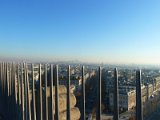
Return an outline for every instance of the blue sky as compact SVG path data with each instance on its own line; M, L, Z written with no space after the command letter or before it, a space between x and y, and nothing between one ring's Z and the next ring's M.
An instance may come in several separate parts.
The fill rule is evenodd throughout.
M20 58L38 59L36 60L42 59L54 61L57 60L76 60L89 62L108 63L133 63L156 64L160 64L160 0L101 0L99 1L89 0L22 0L0 0L0 58L15 58L22 57Z

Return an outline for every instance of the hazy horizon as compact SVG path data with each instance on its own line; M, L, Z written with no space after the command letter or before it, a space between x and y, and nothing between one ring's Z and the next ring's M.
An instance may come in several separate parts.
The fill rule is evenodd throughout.
M160 1L154 0L137 1L139 0L131 1L126 0L120 1L117 0L113 1L108 0L96 1L92 0L70 1L52 1L48 0L34 1L9 0L5 1L0 1L0 41L1 44L0 49L0 58L9 60L12 59L22 59L44 61L76 61L96 63L125 64L149 64L160 65L160 21L160 6L159 8Z

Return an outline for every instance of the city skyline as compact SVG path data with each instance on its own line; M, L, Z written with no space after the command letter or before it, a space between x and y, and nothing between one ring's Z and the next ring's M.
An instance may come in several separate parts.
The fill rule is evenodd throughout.
M160 40L160 10L159 6L160 2L156 0L152 1L148 0L142 1L134 0L136 1L126 1L128 0L120 1L93 1L89 0L73 1L24 1L17 0L13 1L7 0L9 1L0 1L0 40L1 44L0 51L0 59L7 59L18 58L27 59L57 61L69 61L76 60L86 62L131 64L160 64L160 46L159 48Z

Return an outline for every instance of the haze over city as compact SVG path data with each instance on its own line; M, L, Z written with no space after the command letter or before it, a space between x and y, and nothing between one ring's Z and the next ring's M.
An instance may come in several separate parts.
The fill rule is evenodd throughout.
M56 1L44 0L36 1L6 0L8 1L1 0L0 3L0 47L0 59L17 59L19 58L33 60L67 61L77 60L84 62L107 63L119 63L126 64L124 63L145 64L160 64L160 46L159 48L160 40L160 6L159 8L160 1L156 0L142 0L140 1L136 0L132 1L124 0L118 1L104 0L100 1L86 0Z

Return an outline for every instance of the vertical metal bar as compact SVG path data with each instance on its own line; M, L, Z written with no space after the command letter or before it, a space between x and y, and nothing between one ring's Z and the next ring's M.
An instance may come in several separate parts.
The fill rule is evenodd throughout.
M8 63L8 71L9 83L9 96L11 96L11 65L10 64L12 63Z
M11 84L10 89L11 103L10 102L11 108L11 116L14 117L12 116L15 111L14 108L13 104L14 105L13 101L14 99L14 93L13 95L14 91L13 88L14 90L13 84L14 86L13 75L13 65L14 64L10 63L10 82Z
M7 67L5 61L4 63L4 78L3 76L4 84L4 95L6 92L6 81L7 83L6 76L7 73L6 70Z
M27 64L26 63L22 64L24 65L24 92L25 102L24 100L25 104L25 119L28 120L28 111L27 98L27 79L26 81L27 77L26 68Z
M7 80L7 63L4 63L4 91L6 95L7 82L6 78Z
M31 120L31 112L30 99L30 86L28 76L28 67L26 63L26 75L27 89L27 95L28 99L27 97L28 101L27 105L28 103L28 119Z
M12 61L12 73L11 71L12 79L12 93L14 99L15 97L15 76L14 67L14 63Z
M47 64L45 64L45 108L46 112L45 110L46 114L46 119L44 120L48 120L48 103L47 90Z
M6 63L4 61L4 66L3 70L4 68L4 73L2 74L4 74L3 78L4 84L4 89L3 87L4 91L4 95L6 92L6 81L7 83L6 76ZM6 94L6 96L7 96L7 95Z
M67 87L67 120L70 120L71 119L70 114L70 64L68 67L68 74Z
M136 71L136 120L143 120L143 116L142 103L141 89L141 70L137 70L139 71Z
M3 72L3 63L1 61L1 86L2 96L3 94L3 76L2 78Z
M42 84L41 71L41 64L39 64L39 99L40 113L40 120L43 120L43 110L42 112L43 109L42 104L43 106L42 97Z
M6 92L6 90L8 90L6 83L7 85L7 66L5 62L4 64L4 71L3 75L4 85L4 93L8 98L8 94L5 94L9 91Z
M2 76L3 80L3 91L4 97L6 95L5 92L5 81L6 83L5 76L5 63L3 61L3 72Z
M17 91L18 84L17 82L17 78L16 74L17 76L16 71L16 65L14 63L14 85L15 93L15 97L16 105L18 101L17 93L18 89Z
M1 64L1 68L0 66L1 72L0 70L1 77L0 75L1 83L1 93L3 96L3 86L2 73L2 61Z
M3 94L3 84L4 86L3 79L3 61L1 64L1 81L2 85L1 83L2 91L2 96Z
M12 61L12 68L11 73L12 79L11 77L12 86L12 90L13 100L15 97L15 83L14 74L15 76L14 69L14 63Z
M12 116L14 113L14 119L18 119L17 116L17 92L16 79L16 74L15 70L16 72L15 64L16 63L12 62L12 74L13 88L13 101L12 99L13 103L12 101L13 107L13 112Z
M16 99L15 92L16 94L15 89L15 72L14 63L12 61L12 82L13 82L12 86L13 90L12 91L13 97L15 100L16 103Z
M9 69L8 70L9 74L8 72L9 76L9 96L11 96L12 91L12 87L11 74L11 64L9 64Z
M2 77L1 70L2 66L1 65L1 61L0 63L0 86L2 89L2 82L1 75ZM2 91L2 90L1 89L1 91Z
M5 83L4 79L5 73L4 62L3 63L3 71L2 69L3 73L2 75L3 83L3 93L5 96Z
M12 67L12 63L10 63L10 96L14 95L13 94L13 83L12 79L13 81L13 75L12 77L13 73L12 69L13 71Z
M1 93L2 91L2 62L0 62L0 75L1 87Z
M10 103L9 92L9 67L8 63L5 63L5 76L6 86L6 90L5 94L7 94L6 97L6 101L5 99L7 106L6 110L7 108L7 113L9 114L9 118L10 118L11 108L10 110L8 109L12 107L10 107Z
M7 80L5 79L6 73L6 65L3 61L3 94L5 95L6 90L5 92L6 86L6 84L5 84Z
M3 94L3 63L1 63L1 78L2 86L1 84L2 90L2 96Z
M55 73L54 77L55 75L55 80L54 78L55 82L55 120L59 120L59 84L58 71L58 66L57 64L54 71Z
M114 120L118 120L119 118L119 99L118 86L118 72L117 68L115 68L114 73L114 79L115 77L114 86Z
M99 72L98 70L99 74L98 72L99 76L99 80L97 82L97 109L96 114L97 112L96 119L97 120L101 120L101 67L99 67Z
M14 73L13 66L13 61L11 64L11 95L14 96L14 81L13 77ZM13 98L14 98L14 97L13 96Z
M7 80L6 82L7 76L7 72L9 74L7 70L7 67L8 63L5 63L5 74L4 78L5 84L5 91L6 93L6 88L7 82L6 84Z
M8 72L9 84L9 96L11 96L11 64L9 62L8 67L8 71L7 74Z
M82 94L81 98L82 96L82 107L81 105L82 109L81 107L82 113L81 112L82 115L81 120L85 120L86 119L85 114L85 84L84 71L84 66L82 66L82 89L81 90Z
M2 77L1 75L2 81L2 93L4 96L4 62L2 62Z
M0 61L0 86L2 89L2 82L1 75L2 77L1 72L1 66L2 68L1 63ZM2 90L1 91L2 93ZM1 93L0 92L0 94L1 94Z
M13 75L12 77L13 73L12 69L13 71L12 67L12 63L10 63L10 75L9 73L10 77L10 96L14 95L13 94L13 80L12 82L13 79Z
M1 78L0 76L1 82L1 91L3 96L3 85L2 72L2 61L1 63L1 69L0 67L1 71Z
M17 103L16 94L16 86L15 73L15 65L12 61L12 75L13 87L13 94L15 102Z
M2 78L3 74L3 63L1 61L1 86L2 96L3 94L3 76Z
M3 77L4 73L4 63L2 61L2 69L1 67L2 71L2 73L1 71L2 75L1 77L2 81L2 94L4 94L4 81Z
M7 63L6 70L7 68L6 73L7 85L7 92L9 97L10 93L8 92L10 92L9 87L10 89L9 85L10 87L9 83L10 85L9 77L8 73L9 74L8 68L9 70L8 66L9 67Z
M34 74L34 65L32 63L32 100L33 114L33 119L36 120L36 112L35 99L35 87Z
M7 69L7 67L8 63L5 63L4 68L5 66L4 70L5 68L5 72L4 75L5 73L4 80L5 81L4 83L5 85L4 86L4 90L6 94L7 82L6 80L7 76L7 72L8 74Z
M18 87L18 102L20 106L21 103L21 83L19 75L19 62L17 65L17 75Z
M3 71L2 67L3 69L3 65L1 61L1 84L2 96L3 94L3 78L2 77L3 73L2 69Z
M21 101L22 99L21 103L22 101L21 107L22 105L22 120L24 120L24 80L23 82L24 77L23 66L23 64L21 64L21 98L22 96Z
M54 106L53 93L53 66L52 63L50 67L51 69L51 89L50 87L51 91L51 119L54 120Z
M3 76L2 78L3 72L3 63L1 61L1 84L2 94L3 96Z
M11 96L11 64L9 63L8 71L9 79L9 96Z

